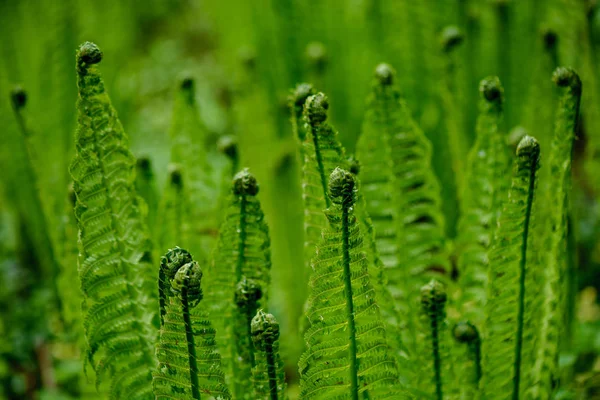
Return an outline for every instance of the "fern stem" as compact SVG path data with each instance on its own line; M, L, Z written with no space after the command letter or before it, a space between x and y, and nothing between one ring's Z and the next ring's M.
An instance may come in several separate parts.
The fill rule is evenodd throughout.
M358 400L358 373L357 356L356 333L353 298L350 264L349 223L349 209L353 204L344 200L342 203L342 249L343 275L345 287L346 305L349 334L349 353L351 380L350 394L353 400Z
M188 353L190 372L190 377L192 396L193 400L200 400L199 384L198 379L198 369L196 355L195 343L192 325L190 315L190 309L188 299L188 291L190 275L189 274L190 270L188 268L181 291L181 296L182 314L184 322Z
M164 317L166 313L167 296L165 287L166 283L166 277L164 272L161 267L159 270L158 284L159 304L159 308L160 324L161 328L164 324Z
M246 229L246 210L247 202L246 195L242 193L240 196L240 209L239 230L239 234L238 251L236 269L236 281L240 281L242 278L242 271L245 260L245 256L246 238L247 234Z
M322 155L320 150L318 130L327 117L327 110L329 106L326 96L322 93L317 94L309 97L305 104L305 117L311 131L315 150L315 155L327 209L331 206L331 201L328 195L328 177L325 172Z
M531 159L529 175L529 184L526 203L525 215L521 249L519 291L517 321L517 331L515 349L515 370L513 380L514 384L513 389L513 400L519 400L519 393L523 337L525 294L525 279L527 258L528 236L530 226L531 214L535 189L535 177L538 167L538 157L534 155ZM529 150L532 154L537 151L539 155L539 148L534 140L529 137L525 137L519 145L521 149Z
M265 343L265 352L267 364L267 369L269 381L270 396L271 400L278 400L277 375L277 371L275 363L275 357L272 340Z
M434 280L421 288L421 304L430 324L430 328L432 352L434 372L434 381L436 389L436 396L437 400L443 400L442 366L440 350L440 323L443 323L445 317L444 306L447 299L446 293L442 284Z

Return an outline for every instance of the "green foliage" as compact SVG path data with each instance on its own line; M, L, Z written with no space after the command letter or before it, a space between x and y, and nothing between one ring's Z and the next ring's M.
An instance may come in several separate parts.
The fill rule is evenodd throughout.
M481 384L482 395L487 399L518 399L522 392L528 388L527 371L523 366L525 358L523 352L524 342L533 339L524 337L525 312L525 297L543 296L543 293L530 292L533 286L526 287L527 275L531 273L530 268L531 251L529 235L536 183L536 174L539 167L540 147L534 138L526 136L520 142L516 153L517 157L514 163L511 188L498 222L498 228L490 257L489 280L486 312L485 333L482 350L483 360L483 374Z
M301 359L299 366L301 375L301 397L306 398L342 398L357 399L361 396L372 398L397 398L399 388L395 387L398 377L396 363L390 355L384 328L376 302L376 297L368 275L367 262L362 246L362 236L352 208L356 200L356 182L349 172L337 168L332 172L329 182L329 194L332 205L325 211L330 226L325 230L312 263L314 272L311 277L309 302L306 314L311 324L305 336L307 348Z
M254 307L266 307L268 303L271 261L270 256L270 242L268 230L257 194L260 189L255 178L248 170L243 170L234 177L225 218L220 230L218 242L214 255L214 260L207 274L208 285L211 289L207 294L205 300L217 332L217 339L225 370L235 398L243 398L252 394L251 375L252 362L250 358L251 351L247 346L251 346L248 335L247 311L235 305L236 285L245 278L261 288L261 299ZM246 347L239 346L237 340L241 337L248 338Z
M139 289L149 286L148 245L148 240L134 185L135 160L127 148L127 138L111 104L96 65L102 60L102 52L94 43L85 42L79 49L76 62L79 92L78 105L78 126L76 134L76 154L70 168L75 183L74 190L77 197L75 213L78 222L80 246L79 275L86 306L85 328L88 345L87 358L100 378L105 374L111 377L111 398L150 398L150 373L154 364L148 322L153 313L148 310Z
M197 400L206 395L210 398L231 399L220 364L220 359L215 340L215 331L202 308L198 306L203 296L201 286L202 272L199 266L185 250L177 248L169 251L162 259L160 271L164 281L161 293L165 294L164 324L162 324L156 350L159 365L153 375L153 388L156 399L188 398Z

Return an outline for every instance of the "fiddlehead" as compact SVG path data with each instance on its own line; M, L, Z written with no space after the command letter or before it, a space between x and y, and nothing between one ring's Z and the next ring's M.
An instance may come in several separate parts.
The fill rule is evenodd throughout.
M253 344L257 351L257 359L255 368L253 370L253 375L255 394L258 399L271 400L282 400L286 398L285 391L286 387L283 366L279 353L279 341L280 331L278 322L272 314L268 314L260 309L253 318L251 322L251 334Z

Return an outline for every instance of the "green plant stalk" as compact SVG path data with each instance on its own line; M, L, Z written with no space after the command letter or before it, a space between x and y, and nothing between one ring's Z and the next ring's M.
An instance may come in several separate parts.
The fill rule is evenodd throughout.
M267 364L267 370L269 379L269 383L270 395L271 400L278 400L277 375L277 369L275 363L275 356L272 341L266 341L265 346L265 352Z
M239 233L238 254L236 266L235 275L236 282L242 280L242 271L245 260L246 234L247 236L246 227L246 210L247 200L245 194L240 194L240 208L239 229Z
M196 358L196 352L195 343L190 314L188 299L189 270L188 268L181 291L181 296L182 314L184 322L188 353L190 371L190 377L192 396L193 400L200 400L199 384L198 379L198 368Z
M342 242L344 283L345 287L347 319L348 319L349 350L350 372L351 384L350 393L352 400L358 400L358 375L357 356L356 329L354 315L354 310L350 267L349 238L348 220L349 216L348 206L344 204L342 207Z
M166 314L167 297L166 278L164 271L161 269L159 269L158 286L159 302L159 306L160 326L162 327L164 324L164 317Z
M439 340L438 319L436 318L437 310L434 310L433 314L434 314L430 321L432 353L434 364L434 374L436 389L436 395L438 400L442 400L443 398L442 384L441 367L441 361L439 345Z

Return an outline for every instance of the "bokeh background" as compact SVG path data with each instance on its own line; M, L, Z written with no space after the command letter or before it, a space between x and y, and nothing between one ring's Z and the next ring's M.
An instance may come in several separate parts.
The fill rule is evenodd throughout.
M94 398L93 377L85 378L80 357L81 339L61 320L79 312L78 308L55 305L49 293L54 289L77 296L78 280L72 258L62 257L77 245L65 225L70 217L68 165L73 154L76 111L75 48L85 40L96 42L105 53L101 68L109 94L130 139L134 155L150 158L160 191L167 176L170 148L168 135L175 87L183 76L195 77L200 114L214 144L223 135L237 136L242 166L248 166L262 184L260 196L271 232L273 268L272 310L282 322L282 346L291 383L297 378L296 361L302 348L297 325L306 293L303 254L302 202L295 142L291 134L287 96L296 83L309 81L330 97L330 117L350 155L353 151L361 126L374 68L379 62L389 62L398 71L398 84L418 122L434 145L434 167L441 182L448 236L454 237L457 214L456 174L459 163L449 150L449 132L459 132L468 148L474 139L479 80L489 75L498 75L505 86L506 109L503 130L510 141L526 131L540 139L542 150L550 141L556 93L550 78L556 65L573 66L582 77L584 92L574 164L573 226L578 269L578 321L576 350L563 361L577 363L582 383L600 370L597 290L600 285L600 257L597 191L600 186L600 71L600 7L595 0L426 0L196 0L0 0L0 334L0 398L34 398L53 399ZM27 92L27 105L19 115L11 108L10 93L17 85ZM457 29L461 40L448 42ZM24 138L20 126L26 126L30 135Z

